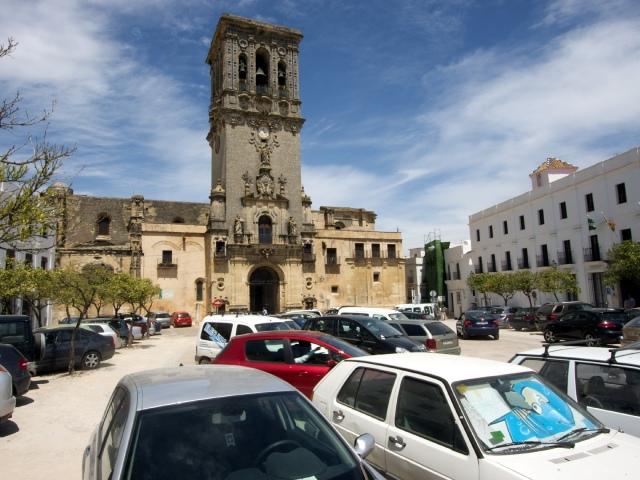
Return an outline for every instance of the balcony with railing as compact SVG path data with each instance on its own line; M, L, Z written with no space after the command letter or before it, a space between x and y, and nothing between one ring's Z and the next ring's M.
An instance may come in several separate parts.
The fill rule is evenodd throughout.
M600 253L600 249L598 248L584 248L584 261L586 262L590 262L601 261L602 259Z
M302 255L302 262L305 263L315 263L316 259L316 255L314 253L310 252L304 252L303 250Z
M548 267L550 266L550 262L548 256L542 255L536 255L536 266L539 267Z
M340 272L340 261L339 257L327 257L325 260L325 273L328 274L339 274Z
M569 249L569 251L559 251L557 252L558 264L561 265L570 265L574 263L572 253Z
M177 263L173 260L167 261L158 260L157 269L157 278L177 278L178 274L178 267Z
M528 258L518 258L517 260L518 268L521 269L529 269L530 267L529 261Z
M494 273L497 271L497 265L495 264L489 263L487 266L487 272Z
M501 270L504 271L509 271L513 270L511 261L503 260L501 263Z
M480 265L476 265L474 268L475 273L478 274L483 273L483 267Z

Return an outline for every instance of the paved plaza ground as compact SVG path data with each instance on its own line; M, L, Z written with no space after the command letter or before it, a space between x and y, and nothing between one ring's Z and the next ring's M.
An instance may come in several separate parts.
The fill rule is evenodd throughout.
M119 379L126 374L146 369L194 364L196 326L189 328L164 330L162 335L138 342L132 348L118 350L115 356L96 370L79 372L72 377L61 373L39 376L33 379L32 388L27 395L19 399L12 420L0 425L0 478L25 480L62 479L72 480L81 478L81 464L83 451L89 440L90 434L100 420L109 397ZM507 361L518 351L539 346L542 339L542 334L502 330L499 342L487 339L460 340L463 355ZM455 320L446 320L449 326L455 330Z

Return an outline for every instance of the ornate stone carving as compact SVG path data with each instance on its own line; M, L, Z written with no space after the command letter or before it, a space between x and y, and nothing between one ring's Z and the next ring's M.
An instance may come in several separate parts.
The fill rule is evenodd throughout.
M287 228L288 228L288 236L293 237L297 236L297 224L294 219L293 217L289 217Z
M240 216L241 215L237 215L234 221L234 227L233 225L234 230L234 234L237 236L241 236L244 232L244 222Z
M244 195L246 196L250 194L251 186L251 179L247 170L242 176L242 180L244 181Z
M270 174L266 171L262 171L256 180L256 185L257 193L259 198L269 198L269 199L274 197L274 181Z
M244 117L240 114L233 113L229 113L225 115L225 121L233 127L244 124Z
M280 195L284 196L285 194L285 188L287 181L286 177L285 177L281 174L278 179L279 189L279 191Z
M259 251L260 255L261 255L267 259L275 254L275 249L273 248L260 248Z

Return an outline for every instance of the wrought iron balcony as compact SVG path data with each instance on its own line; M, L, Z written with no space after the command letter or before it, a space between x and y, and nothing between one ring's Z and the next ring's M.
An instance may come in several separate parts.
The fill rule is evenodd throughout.
M584 261L586 262L590 262L601 261L602 259L600 253L600 249L598 248L594 249L592 248L584 248Z
M511 261L503 260L501 263L501 270L504 271L509 271L513 270Z
M529 269L530 267L529 261L528 258L518 258L517 260L518 268L521 269Z
M557 252L558 264L561 265L569 265L574 263L571 251L559 251Z
M539 267L546 267L550 266L550 262L548 256L540 255L536 255L536 266Z

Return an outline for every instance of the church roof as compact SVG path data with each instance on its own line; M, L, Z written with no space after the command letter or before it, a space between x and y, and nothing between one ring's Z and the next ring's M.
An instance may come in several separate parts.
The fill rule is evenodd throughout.
M562 160L554 157L548 157L537 169L532 172L532 176L534 174L540 173L546 170L563 169L577 170L577 167Z

